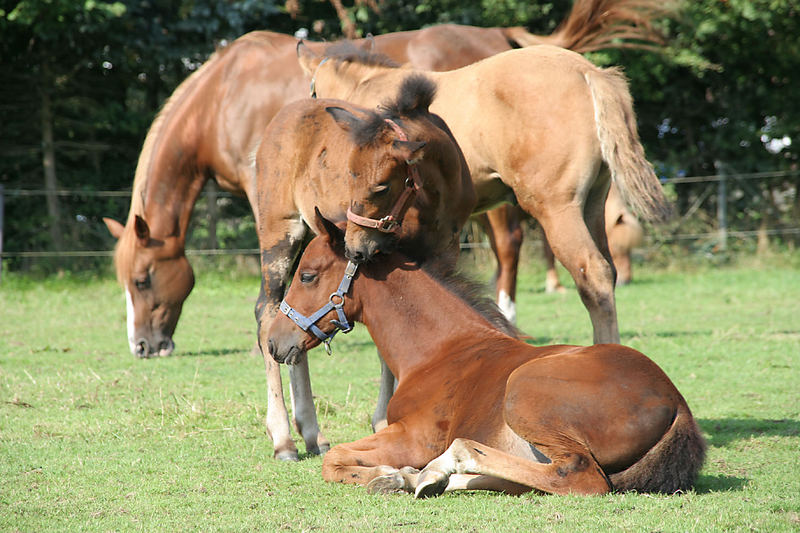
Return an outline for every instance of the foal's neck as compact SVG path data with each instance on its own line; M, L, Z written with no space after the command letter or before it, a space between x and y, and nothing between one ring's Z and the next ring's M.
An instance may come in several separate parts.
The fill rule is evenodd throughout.
M511 339L496 329L482 316L458 296L417 266L409 267L403 265L376 274L363 272L358 295L362 312L361 320L367 327L382 357L399 381L417 369L457 357L463 353L466 345L489 339Z

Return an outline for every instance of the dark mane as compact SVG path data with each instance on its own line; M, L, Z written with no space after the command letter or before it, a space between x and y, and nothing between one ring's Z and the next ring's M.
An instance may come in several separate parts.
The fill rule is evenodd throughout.
M505 334L514 338L521 338L522 334L503 314L493 300L486 296L486 288L481 284L469 278L462 273L451 269L444 269L431 262L424 262L421 268L457 296L489 322L494 328Z
M385 120L403 117L413 118L418 115L426 113L436 94L436 83L422 74L412 74L404 79L394 100L388 101L380 106L380 111L369 112L363 121L351 130L351 136L355 143L361 146L366 146L377 139L380 133L388 126Z
M355 45L350 41L340 41L326 47L324 55L332 59L338 63L349 62L353 62L371 66L380 66L394 68L401 66L388 57L382 54L368 51Z

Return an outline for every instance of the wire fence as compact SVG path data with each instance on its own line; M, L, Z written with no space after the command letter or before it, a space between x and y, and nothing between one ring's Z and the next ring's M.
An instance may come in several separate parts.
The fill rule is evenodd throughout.
M660 246L666 243L706 242L725 250L729 239L759 239L800 235L800 170L748 173L720 173L711 176L671 177L661 181L674 198L681 200L676 218L663 226L649 228L646 246ZM212 181L196 204L192 225L196 234L200 226L199 237L188 240L186 254L192 256L219 256L258 255L258 250L252 225L242 224L240 219L251 217L244 201L239 202L239 211L229 218L224 208L236 204L235 195L217 190ZM57 258L104 258L112 256L113 241L105 233L105 228L91 230L96 234L103 232L105 249L75 249L71 250L25 249L3 250L3 241L6 207L25 199L50 196L68 200L73 204L68 219L82 221L86 225L103 226L98 217L90 220L80 212L90 200L107 199L113 202L118 213L125 213L131 197L131 190L30 189L5 188L0 183L0 274L3 260ZM489 248L488 238L474 225L470 225L462 236L462 249L471 250ZM245 233L249 230L252 235L242 239L234 238L238 228ZM223 224L230 226L220 240L218 229ZM82 244L79 233L71 242ZM756 180L768 180L766 184L752 185Z

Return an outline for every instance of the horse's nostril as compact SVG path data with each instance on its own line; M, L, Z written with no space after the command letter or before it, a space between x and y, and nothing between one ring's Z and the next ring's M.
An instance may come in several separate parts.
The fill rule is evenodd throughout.
M271 339L269 339L268 342L268 350L271 356L272 354L273 358L275 355L275 350L276 350L274 341Z
M139 358L146 358L149 354L149 346L148 342L144 339L140 339L136 344L135 349L135 356Z

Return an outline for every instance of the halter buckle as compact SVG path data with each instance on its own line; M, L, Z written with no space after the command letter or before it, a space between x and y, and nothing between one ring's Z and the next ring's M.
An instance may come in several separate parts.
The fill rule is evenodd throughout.
M376 229L384 233L391 233L395 231L400 225L394 218L392 215L387 215L377 221Z

